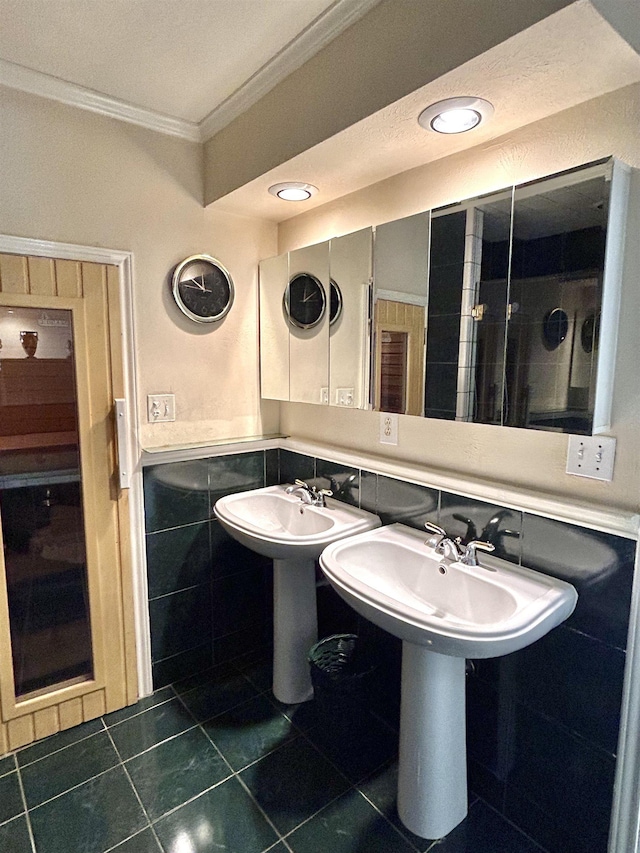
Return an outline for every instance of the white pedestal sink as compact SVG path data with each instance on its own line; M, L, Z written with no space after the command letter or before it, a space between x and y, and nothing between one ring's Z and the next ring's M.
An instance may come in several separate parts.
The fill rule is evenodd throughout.
M487 556L486 565L473 567L446 561L425 543L426 534L398 524L365 533L331 545L320 556L320 565L336 591L359 613L403 640L398 801L398 811L403 822L413 833L426 838L442 838L465 818L467 810L465 715L465 658L487 658L505 655L533 643L570 616L578 598L574 586L549 576Z
M274 486L226 496L217 501L214 508L215 515L230 535L247 547L274 560L274 657L273 692L277 699L289 705L310 700L313 694L307 657L308 651L317 641L317 620L315 562L324 548L332 542L379 526L381 522L377 516L328 498L325 507L308 505L297 495L287 494L285 486Z

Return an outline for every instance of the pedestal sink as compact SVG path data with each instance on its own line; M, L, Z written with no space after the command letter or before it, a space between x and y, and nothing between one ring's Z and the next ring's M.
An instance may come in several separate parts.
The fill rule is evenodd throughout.
M508 654L536 641L570 616L578 598L574 586L549 576L487 556L486 565L473 567L446 560L424 542L428 535L396 523L328 546L320 557L320 565L333 587L358 613L403 640L398 803L400 819L416 835L435 839L447 835L467 814L465 715L465 658L488 658Z
M287 704L308 701L313 695L307 658L308 651L317 641L317 619L315 561L326 546L335 541L379 526L381 522L377 516L332 499L326 498L326 506L312 506L304 502L299 495L288 494L285 486L274 486L226 496L216 502L214 511L221 524L233 538L252 550L274 560L274 646L273 691L276 698Z

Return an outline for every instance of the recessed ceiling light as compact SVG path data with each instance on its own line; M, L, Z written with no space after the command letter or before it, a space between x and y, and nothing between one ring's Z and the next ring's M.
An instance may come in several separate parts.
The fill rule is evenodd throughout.
M284 182L270 186L268 192L281 199L291 201L301 201L309 199L313 195L318 192L318 188L308 183L298 182Z
M491 103L483 99L475 97L456 97L440 101L431 105L421 112L418 118L419 124L426 129L445 134L454 134L468 131L476 127L483 121L488 119L493 115L494 109Z

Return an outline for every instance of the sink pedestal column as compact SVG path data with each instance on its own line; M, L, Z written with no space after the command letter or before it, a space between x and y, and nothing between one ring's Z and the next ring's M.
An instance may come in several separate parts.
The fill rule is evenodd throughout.
M398 798L398 812L403 823L414 833L425 838L434 839L444 837L467 816L465 678L465 659L442 655L431 651L426 647L403 641Z
M318 640L315 565L315 560L274 559L274 637L273 692L278 701L288 704L300 703L311 699L313 694L307 657L309 650Z

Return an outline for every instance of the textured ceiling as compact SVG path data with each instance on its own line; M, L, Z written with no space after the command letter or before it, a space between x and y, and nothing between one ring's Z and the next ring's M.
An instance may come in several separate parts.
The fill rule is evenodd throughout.
M281 221L396 174L501 136L517 128L640 80L640 57L588 2L578 2L556 13L442 77L236 190L215 203L227 210ZM460 95L480 96L493 103L496 111L492 120L474 131L457 136L445 136L424 131L417 123L417 116L424 107L443 98ZM281 201L267 194L268 185L285 180L305 181L317 185L320 192L304 204Z

